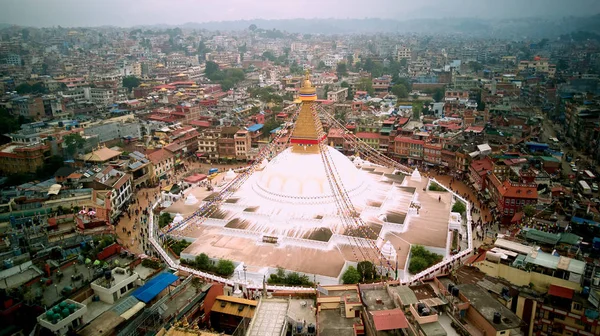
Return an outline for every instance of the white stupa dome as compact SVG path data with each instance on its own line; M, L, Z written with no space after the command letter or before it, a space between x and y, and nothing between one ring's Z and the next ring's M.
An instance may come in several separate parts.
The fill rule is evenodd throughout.
M397 253L394 247L389 240L384 243L381 249L381 254L391 261L395 261L396 257L397 257Z
M421 175L417 168L415 169L411 175L411 181L421 182Z
M186 197L185 204L186 205L193 205L197 203L198 203L198 199L192 194L191 193Z
M231 169L229 169L225 175L225 180L233 180L236 176L237 174Z
M173 220L173 223L179 223L183 221L184 219L184 217L180 214L178 213Z
M327 176L326 168L319 153L310 153L294 152L293 148L288 148L271 161L262 172L256 184L258 192L268 197L280 197L298 200L302 199L315 201L328 199L334 200ZM332 163L335 167L345 190L350 193L362 190L366 185L359 171L347 157L331 147L326 146Z

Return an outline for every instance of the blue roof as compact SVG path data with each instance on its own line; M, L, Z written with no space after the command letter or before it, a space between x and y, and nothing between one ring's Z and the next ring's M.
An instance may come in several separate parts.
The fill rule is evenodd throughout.
M600 223L590 220L574 216L574 217L571 218L571 222L578 224L586 224L594 226L600 226Z
M248 127L247 130L250 132L254 132L259 130L263 128L263 124L255 124L253 125Z
M271 135L272 134L276 133L282 129L282 127L278 127L270 131Z
M134 291L132 295L139 300L145 303L148 303L171 284L178 280L178 277L173 274L169 273L161 273L146 283L146 284Z
M525 144L528 146L533 146L544 147L548 147L548 144L543 143L531 142L526 142Z

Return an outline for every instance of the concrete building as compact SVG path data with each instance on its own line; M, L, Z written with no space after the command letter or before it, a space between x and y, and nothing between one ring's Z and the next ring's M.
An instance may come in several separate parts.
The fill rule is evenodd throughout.
M235 154L236 160L241 161L248 160L248 153L250 149L252 144L252 140L249 131L245 130L238 130L234 136L235 142Z
M83 317L87 311L87 307L84 305L75 301L68 299L53 307L41 315L36 318L40 326L49 330L56 335L66 335L69 331L73 331L83 324Z
M110 271L108 271L101 277L92 282L90 285L96 296L97 294L101 301L109 304L113 304L118 300L136 287L136 282L139 278L138 274L130 269L126 269L117 267Z
M401 46L397 48L395 56L395 60L399 62L403 59L405 59L409 62L413 61L412 60L412 52L410 48L405 46Z
M99 189L110 191L110 219L114 219L121 211L125 203L129 201L133 193L132 182L132 176L109 166L95 176L95 181L100 185Z
M152 163L154 168L153 180L157 181L166 177L167 174L171 174L175 164L175 160L174 155L165 149L161 148L147 155L147 156Z
M141 126L139 121L118 119L118 118L105 120L89 125L84 128L84 135L93 135L98 137L98 142L103 143L109 141L130 137L139 139L142 135L141 130Z
M335 91L331 91L327 93L327 100L329 100L335 102L345 102L348 96L348 88L342 88L339 90Z

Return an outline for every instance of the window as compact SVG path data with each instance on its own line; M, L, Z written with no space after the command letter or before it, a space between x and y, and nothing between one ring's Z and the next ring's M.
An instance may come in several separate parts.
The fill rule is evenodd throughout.
M127 290L126 286L125 286L121 288L120 291L121 294L124 294Z

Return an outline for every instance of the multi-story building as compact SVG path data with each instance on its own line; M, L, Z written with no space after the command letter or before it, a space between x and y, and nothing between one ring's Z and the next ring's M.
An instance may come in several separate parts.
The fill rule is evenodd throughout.
M423 158L425 162L429 164L440 165L442 162L442 154L443 144L439 142L434 142L428 141L423 144L423 151L424 155Z
M51 156L51 149L50 145L40 142L37 142L24 145L12 143L0 147L0 172L7 174L30 173L34 173L39 168L43 167L45 160Z
M112 166L109 166L96 175L95 179L96 185L96 189L101 189L109 191L110 195L110 219L112 220L118 216L122 211L124 206L131 198L133 194L132 181L132 175L123 172L113 168Z
M248 160L248 151L250 150L252 142L249 132L246 130L239 130L234 134L235 144L235 156L237 161L243 161Z
M46 116L45 114L43 98L41 97L25 96L15 97L16 98L11 99L12 113L15 115L17 115L38 120Z
M218 159L217 142L220 135L219 130L213 129L205 129L199 134L198 139L198 149L197 156L202 159L208 161L215 161Z
M397 48L395 56L395 60L399 62L400 61L405 58L408 62L412 61L412 53L411 49L405 46L401 46Z
M549 63L547 59L543 59L539 57L535 57L532 61L523 60L519 62L518 69L520 71L533 71L536 73L547 73L550 77L554 77L556 70L556 65Z
M413 163L410 160L420 162L423 158L424 140L417 139L400 135L394 139L394 154L402 159L408 159L409 163Z
M480 160L476 160L472 161L469 167L469 179L477 191L485 190L487 181L487 175L491 172L493 168L493 164L492 160L486 157L486 158Z
M327 93L327 100L329 100L335 102L345 102L347 97L348 97L348 88L342 88L339 90L335 91L331 91Z
M153 176L153 180L156 181L165 178L172 173L175 163L174 155L170 152L165 149L161 148L147 155L148 159L152 162L154 172Z
M220 131L220 135L217 140L217 144L218 160L236 160L236 144L235 135L239 129L238 127L223 127Z
M537 204L538 198L537 183L517 183L509 180L501 181L497 178L495 174L488 174L489 185L488 190L492 200L496 205L496 215L501 218L503 223L508 223L514 215L521 211L524 206Z

